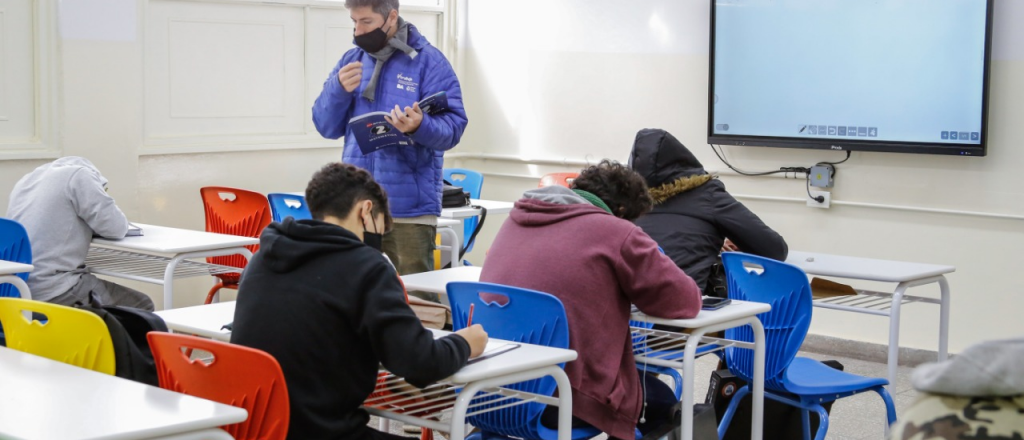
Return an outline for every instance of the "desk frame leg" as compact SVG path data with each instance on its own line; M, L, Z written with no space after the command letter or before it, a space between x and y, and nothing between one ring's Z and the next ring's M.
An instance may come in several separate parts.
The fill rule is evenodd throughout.
M173 309L173 294L172 289L175 269L180 262L185 259L236 255L241 255L245 257L248 262L252 257L252 252L248 249L244 247L233 247L224 249L207 251L182 253L174 256L165 269L163 284L164 306L164 310L168 310Z
M753 328L754 340L754 374L752 388L751 440L762 440L763 432L764 392L764 375L766 351L764 329L762 323L754 316L693 330L687 339L684 350L683 369L684 381L681 410L681 440L693 440L693 423L695 359L696 353L701 337L707 333L729 329L744 325L749 325Z
M559 397L558 440L571 440L572 391L568 378L564 371L558 366L548 366L515 374L480 380L466 385L459 394L453 408L449 440L464 440L466 429L466 415L468 411L468 407L474 397L480 390L533 379L546 376L550 376L555 379Z
M30 300L32 299L30 291L27 285L24 280L17 276L12 274L13 275L6 275L0 276L0 284L7 283L14 285L19 292L22 299Z
M892 295L891 305L889 313L889 333L887 367L887 378L890 385L895 384L899 358L899 339L901 316L901 310L902 300L909 283L904 282L899 284Z
M950 311L950 291L947 279L943 275L937 280L940 287L940 317L939 336L938 361L944 361L948 359L948 342Z

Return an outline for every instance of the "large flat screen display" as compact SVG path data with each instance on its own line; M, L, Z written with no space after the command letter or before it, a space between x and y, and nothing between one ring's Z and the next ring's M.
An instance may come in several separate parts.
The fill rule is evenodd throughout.
M992 0L711 0L712 12L708 142L715 144L984 156L986 152L986 133L991 36Z

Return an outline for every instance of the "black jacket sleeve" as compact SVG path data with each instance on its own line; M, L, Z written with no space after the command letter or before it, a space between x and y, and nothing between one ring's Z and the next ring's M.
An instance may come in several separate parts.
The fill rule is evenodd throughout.
M367 335L375 353L385 368L396 375L404 378L413 385L421 388L452 375L465 365L470 353L470 346L461 336L451 335L435 340L432 333L424 328L405 300L403 290L393 269L383 262L367 275L364 299L361 312L362 318L360 331Z
M741 251L781 261L785 260L788 254L788 245L780 234L769 227L756 215L729 194L720 181L712 180L708 185L714 185L710 195L716 224L725 237L731 240Z

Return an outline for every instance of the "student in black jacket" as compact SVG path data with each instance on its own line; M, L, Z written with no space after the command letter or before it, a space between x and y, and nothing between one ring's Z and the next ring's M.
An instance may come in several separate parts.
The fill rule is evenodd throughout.
M741 251L782 261L787 257L788 247L782 236L770 228L756 215L735 199L727 192L723 183L705 171L702 165L686 147L669 133L660 129L646 129L638 131L628 164L645 178L654 203L653 210L635 222L662 247L668 256L693 279L706 295L725 297L725 291L714 291L715 285L724 286L713 281L712 266L720 262L719 254L723 250Z
M334 162L317 172L307 186L306 199L314 220L295 220L291 217L267 227L261 235L259 252L252 258L242 276L235 313L232 342L263 350L276 358L284 371L290 402L289 439L395 439L402 438L368 428L369 415L359 407L375 387L379 364L419 388L451 375L464 366L469 358L482 352L488 336L478 324L435 341L408 306L395 270L380 251L381 233L390 229L392 223L386 193L363 168Z

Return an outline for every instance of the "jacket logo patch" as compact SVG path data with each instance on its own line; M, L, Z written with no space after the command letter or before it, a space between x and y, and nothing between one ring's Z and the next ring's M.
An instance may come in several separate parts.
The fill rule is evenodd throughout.
M400 72L397 76L397 89L404 90L408 92L413 93L417 92L419 84L410 76L406 76Z

